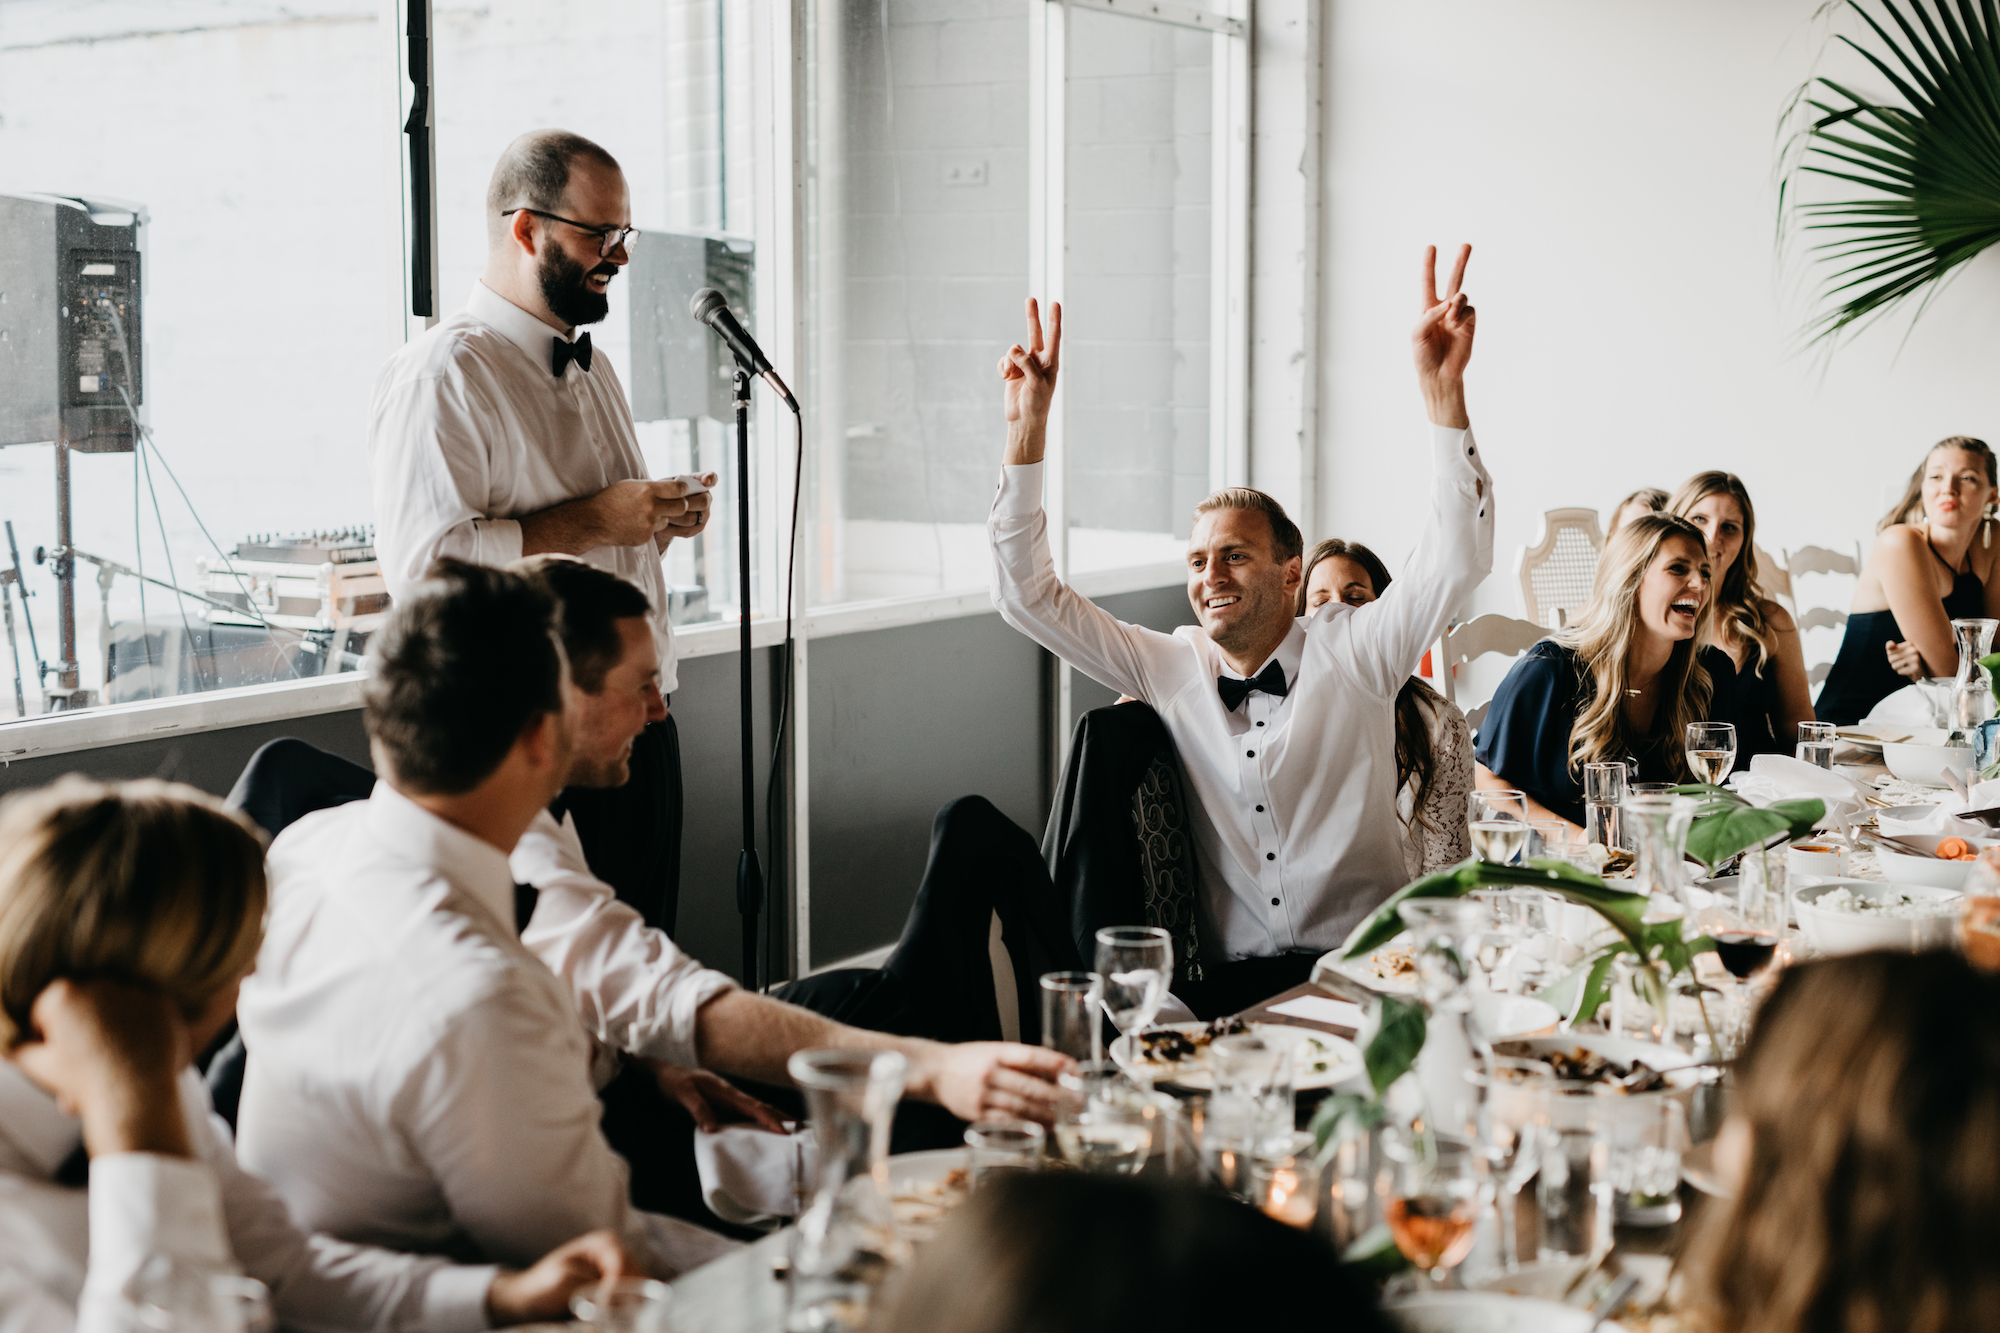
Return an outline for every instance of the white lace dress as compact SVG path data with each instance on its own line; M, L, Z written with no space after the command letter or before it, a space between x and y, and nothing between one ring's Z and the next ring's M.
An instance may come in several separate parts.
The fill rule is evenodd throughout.
M1473 788L1473 742L1466 716L1456 705L1427 690L1418 695L1430 717L1430 736L1436 761L1434 779L1421 794L1423 820L1415 816L1419 797L1412 778L1397 795L1406 873L1413 879L1453 865L1471 856L1468 822L1468 797Z

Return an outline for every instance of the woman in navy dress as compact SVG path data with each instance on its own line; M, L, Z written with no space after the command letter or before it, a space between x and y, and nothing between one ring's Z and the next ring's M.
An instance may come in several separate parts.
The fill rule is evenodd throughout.
M1703 532L1714 574L1714 611L1705 641L1730 658L1726 674L1715 664L1711 720L1733 722L1737 733L1737 769L1747 769L1752 757L1760 753L1794 754L1799 724L1815 718L1797 625L1790 614L1766 595L1759 582L1755 548L1755 510L1742 480L1725 471L1707 471L1690 478L1672 496L1664 511L1687 519Z
M1508 672L1479 731L1474 784L1481 789L1518 789L1526 795L1532 819L1561 819L1581 831L1583 813L1582 766L1587 763L1627 761L1636 765L1638 781L1691 782L1683 751L1686 724L1709 719L1713 671L1730 671L1727 655L1701 644L1712 614L1712 571L1702 532L1684 518L1648 513L1623 524L1600 558L1592 600L1573 626L1535 644Z
M1839 654L1816 702L1820 719L1846 725L1862 720L1878 702L1913 679L1956 675L1958 662L1951 620L1963 618L2000 618L2000 543L1995 543L1991 508L2000 485L1993 449L1980 440L1956 435L1934 445L1908 484L1904 496L1878 525L1879 536L1862 571Z

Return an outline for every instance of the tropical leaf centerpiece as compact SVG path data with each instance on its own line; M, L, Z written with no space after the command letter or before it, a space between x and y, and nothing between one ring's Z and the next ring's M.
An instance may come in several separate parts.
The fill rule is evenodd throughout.
M1683 938L1683 918L1645 921L1649 898L1607 885L1602 878L1561 860L1535 859L1523 865L1499 865L1471 860L1421 878L1396 893L1349 935L1342 956L1360 959L1397 937L1405 929L1397 908L1412 898L1458 898L1481 888L1516 886L1539 888L1597 912L1616 933L1616 939L1584 957L1572 972L1540 994L1574 1022L1591 1021L1608 998L1616 959L1627 954L1643 963L1633 974L1644 998L1663 1014L1674 986L1700 993L1693 975L1694 957L1715 947L1709 937ZM1787 801L1760 808L1722 787L1688 784L1674 790L1699 802L1686 847L1712 875L1733 857L1806 835L1826 813L1820 800ZM1423 1005L1384 996L1377 1030L1363 1053L1373 1096L1345 1092L1323 1101L1311 1124L1323 1158L1345 1141L1373 1127L1385 1114L1382 1098L1390 1086L1414 1065L1427 1036Z
M1827 9L1857 15L1874 41L1838 35L1832 40L1856 53L1887 81L1901 102L1882 101L1833 78L1815 77L1799 90L1785 118L1797 127L1783 148L1780 189L1781 224L1795 224L1811 242L1807 251L1830 268L1821 295L1825 306L1807 326L1813 339L1834 339L1920 292L1927 303L1950 273L2000 239L2000 17L1994 0L1842 0ZM1844 198L1803 200L1807 176L1842 183Z

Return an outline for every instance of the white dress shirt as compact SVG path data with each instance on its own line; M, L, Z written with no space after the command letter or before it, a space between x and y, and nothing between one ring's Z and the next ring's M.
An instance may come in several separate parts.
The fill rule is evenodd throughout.
M249 1054L239 1117L240 1155L246 1167L271 1181L301 1226L392 1248L526 1265L559 1244L597 1227L618 1230L646 1269L664 1277L735 1248L735 1243L688 1224L629 1208L626 1169L599 1131L601 1108L590 1081L590 1047L562 981L520 943L513 926L513 879L505 853L378 783L371 798L304 817L282 833L270 850L271 908L257 969L242 989L237 1012Z
M706 968L681 950L665 933L647 925L637 911L616 898L614 889L591 874L572 818L559 823L544 810L509 856L513 880L535 887L540 893L520 942L566 983L586 1032L606 1048L692 1068L697 1067L696 1026L698 1011L711 999L737 986L726 974Z
M1059 582L1050 557L1041 503L1043 465L1005 466L990 518L995 605L1008 622L1094 680L1155 707L1172 736L1196 797L1192 813L1206 931L1228 959L1335 948L1360 918L1407 881L1397 818L1393 701L1403 682L1492 564L1493 506L1490 481L1468 431L1433 427L1434 482L1426 522L1407 567L1378 600L1356 609L1335 600L1296 624L1271 659L1282 665L1290 690L1279 698L1254 690L1234 712L1223 707L1216 678L1234 674L1204 629L1185 625L1169 635L1119 621Z
M196 1157L187 1159L142 1153L99 1155L91 1161L88 1191L57 1183L53 1175L83 1140L79 1124L12 1065L0 1060L0 1333L127 1333L132 1326L125 1288L151 1260L160 1258L219 1273L246 1272L270 1288L277 1317L287 1328L462 1331L487 1328L485 1301L495 1268L454 1266L437 1259L397 1254L300 1232L268 1186L237 1166L226 1124L213 1114L206 1087L191 1069L181 1077L180 1098Z
M466 306L399 350L379 374L373 394L368 438L378 554L391 597L401 599L434 559L446 555L485 565L503 565L523 555L520 517L596 493L616 482L647 477L626 395L607 357L598 352L588 372L572 362L559 379L552 372L554 328L476 282ZM665 579L656 548L650 543L628 547L598 547L580 557L636 584L651 602L664 695L677 688L677 669Z

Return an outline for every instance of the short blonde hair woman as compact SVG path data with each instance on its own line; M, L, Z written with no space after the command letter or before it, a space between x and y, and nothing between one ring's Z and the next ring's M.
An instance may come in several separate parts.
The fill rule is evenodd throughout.
M1738 766L1747 767L1751 757L1760 753L1793 754L1800 723L1815 719L1796 621L1761 587L1755 547L1756 511L1744 483L1736 475L1716 469L1696 474L1681 485L1668 502L1666 512L1688 519L1704 534L1714 574L1714 613L1705 640L1730 658L1731 672L1715 672L1715 710L1738 723Z
M0 800L0 1248L0 1326L98 1333L137 1327L136 1288L161 1260L175 1276L246 1269L269 1287L279 1323L298 1327L480 1326L560 1318L573 1291L627 1266L620 1243L607 1231L580 1237L521 1274L473 1268L302 1234L270 1189L238 1167L189 1060L224 1029L261 941L266 892L262 839L247 822L193 788L151 781L111 785L70 778ZM168 1313L200 1324L206 1311L176 1308Z
M1503 679L1478 735L1475 781L1478 788L1516 788L1528 796L1534 818L1558 818L1580 828L1583 819L1581 769L1587 762L1635 761L1640 781L1690 781L1683 753L1684 726L1710 717L1711 669L1728 670L1727 658L1717 650L1700 646L1712 613L1712 573L1702 533L1685 519L1651 512L1628 521L1608 543L1601 557L1592 598L1574 625L1532 646Z

